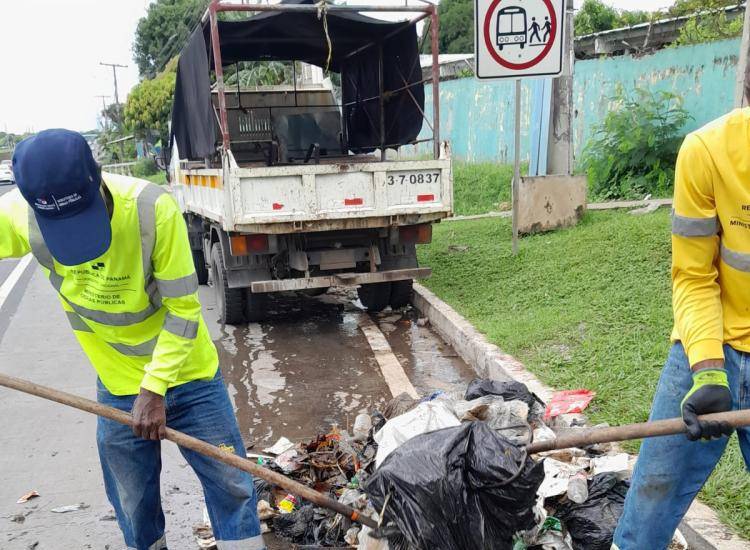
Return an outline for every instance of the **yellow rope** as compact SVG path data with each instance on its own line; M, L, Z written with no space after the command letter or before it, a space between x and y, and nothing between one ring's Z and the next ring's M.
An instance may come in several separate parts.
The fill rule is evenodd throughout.
M329 72L329 70L332 58L332 44L329 33L328 26L327 18L328 8L328 4L326 0L321 0L316 4L318 17L319 21L322 18L324 30L328 47L328 54L326 64L326 72Z

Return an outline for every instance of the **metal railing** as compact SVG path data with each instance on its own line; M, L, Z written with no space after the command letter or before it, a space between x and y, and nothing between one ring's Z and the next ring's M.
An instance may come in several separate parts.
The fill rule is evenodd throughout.
M133 176L133 169L137 163L135 162L130 162L126 163L119 163L104 165L102 167L102 171L126 176Z

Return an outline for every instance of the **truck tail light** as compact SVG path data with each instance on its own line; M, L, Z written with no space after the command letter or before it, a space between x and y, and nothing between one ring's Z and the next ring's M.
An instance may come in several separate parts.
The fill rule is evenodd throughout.
M405 226L399 228L400 240L403 243L427 244L431 242L432 238L432 224L419 224L421 225Z
M268 251L269 247L268 236L263 234L256 234L252 235L231 235L230 240L231 256L246 256L252 253L260 253Z

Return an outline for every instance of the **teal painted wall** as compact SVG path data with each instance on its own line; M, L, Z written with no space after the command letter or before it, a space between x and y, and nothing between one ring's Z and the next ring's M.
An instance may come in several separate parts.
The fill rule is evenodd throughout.
M609 99L614 93L617 84L622 84L626 90L646 87L654 91L660 90L671 91L684 97L684 105L693 118L685 128L686 133L700 127L733 109L736 72L740 42L739 38L700 45L663 49L654 54L638 58L627 56L580 61L576 65L574 94L575 114L575 150L577 159L591 134L592 129L606 114L610 107Z
M627 90L647 86L654 90L670 90L683 96L686 108L694 118L686 128L686 132L698 128L732 109L737 60L740 44L738 39L699 45L665 49L643 57L624 56L578 61L575 68L574 103L574 145L577 158L595 126L606 114L610 107L610 99L619 83ZM513 82L481 82L471 78L440 82L441 138L451 140L455 158L473 162L488 161L507 163L512 162L514 137L513 103L514 87ZM524 81L522 97L522 158L528 159L532 81ZM426 115L432 120L432 90L429 84L426 88ZM418 154L429 154L432 144L426 143L410 149ZM420 138L431 138L431 129L425 124Z

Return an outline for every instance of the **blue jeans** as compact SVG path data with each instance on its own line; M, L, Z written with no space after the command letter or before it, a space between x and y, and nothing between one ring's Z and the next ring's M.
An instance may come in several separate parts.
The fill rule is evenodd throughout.
M130 427L99 417L97 429L97 442L107 496L113 507L128 548L138 550L162 550L166 548L165 521L160 498L161 446L160 441L148 441L135 436ZM207 508L219 550L261 550L265 548L260 532L253 476L190 450L180 448L182 455L194 470L202 485ZM245 451L231 403L220 372L211 381L194 381L168 390L165 399L167 426L217 446L225 446L239 456L245 457ZM130 413L136 396L114 396L98 381L98 402Z
M641 448L623 513L613 539L619 550L666 549L675 531L697 494L703 486L724 452L729 438L707 441L690 442L685 435L645 439ZM681 402L692 386L692 374L683 346L677 342L672 348L658 384L651 414L651 420L667 419L681 416ZM733 398L733 409L750 409L750 354L739 352L724 345L726 369ZM746 465L750 469L750 429L738 429L739 442Z

